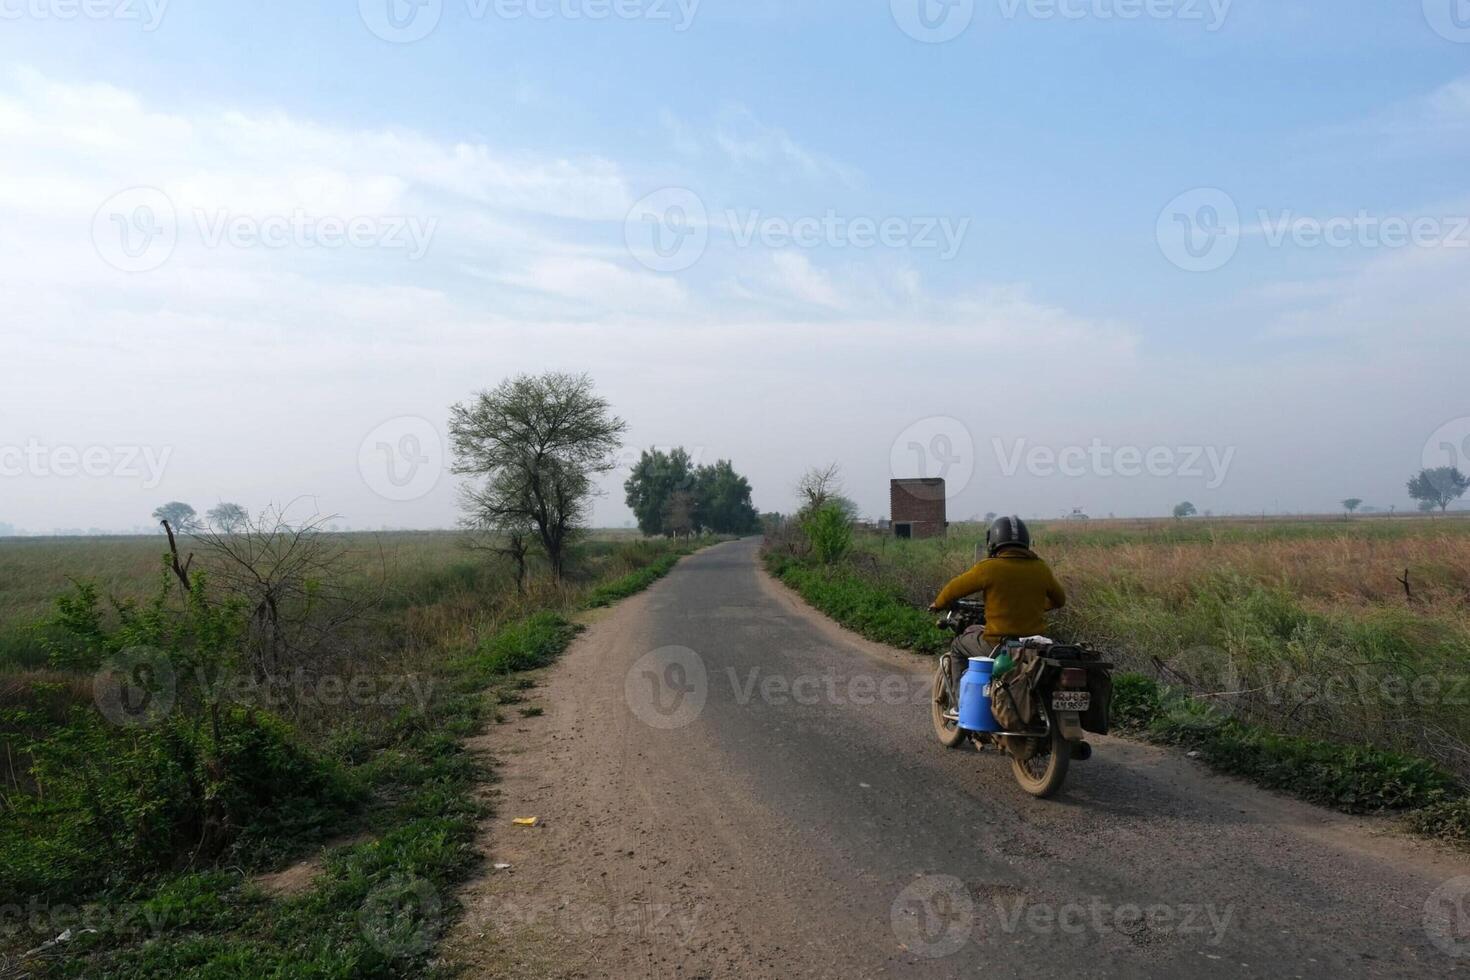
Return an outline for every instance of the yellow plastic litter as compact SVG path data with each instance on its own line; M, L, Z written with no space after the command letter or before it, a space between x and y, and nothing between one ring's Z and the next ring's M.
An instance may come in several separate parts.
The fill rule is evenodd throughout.
M539 825L539 817L534 817L514 818L513 823L518 826L531 827L535 827Z

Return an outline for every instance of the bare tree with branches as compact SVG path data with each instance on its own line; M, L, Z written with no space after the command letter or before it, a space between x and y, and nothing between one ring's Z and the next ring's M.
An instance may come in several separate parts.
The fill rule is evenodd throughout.
M801 509L803 513L815 513L831 500L841 494L842 488L839 463L833 462L824 466L814 467L802 475L795 487L798 498L804 502Z

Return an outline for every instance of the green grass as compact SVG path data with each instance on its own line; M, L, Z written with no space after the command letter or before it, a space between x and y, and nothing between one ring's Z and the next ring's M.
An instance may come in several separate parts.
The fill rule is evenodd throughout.
M477 653L476 660L479 666L491 675L503 675L531 670L549 665L566 647L581 629L558 613L547 611L534 614L499 631L483 643Z
M1431 762L1365 745L1356 745L1275 734L1260 727L1224 716L1181 692L1162 687L1147 677L1124 673L1115 679L1114 719L1121 730L1191 750L1212 767L1251 780L1256 784L1350 813L1417 810L1446 803L1459 797L1462 791L1454 778Z
M472 841L483 817L476 791L488 777L462 743L497 716L496 705L519 702L533 682L520 672L545 667L564 651L581 629L567 618L604 584L628 595L659 577L637 573L655 565L663 575L677 558L666 543L631 540L584 542L572 584L519 598L504 571L478 564L446 536L402 537L408 554L390 555L391 576L380 618L366 624L354 654L379 672L410 672L424 681L428 699L377 710L304 711L291 725L260 711L238 732L226 724L231 756L206 743L195 756L180 751L192 743L164 727L136 732L98 726L88 704L71 709L65 699L31 708L19 688L26 736L46 742L58 765L108 775L96 805L79 795L24 802L25 788L9 787L0 804L0 893L36 897L45 913L35 921L0 920L0 954L34 948L71 925L98 927L27 967L35 977L410 977L431 974L436 943L459 915L454 890L475 863ZM251 777L229 782L230 847L220 854L196 853L193 837L159 833L188 822L164 818L203 760L219 758ZM312 888L298 897L272 898L254 884L256 874L290 866L330 837L367 837L331 848ZM98 810L105 820L77 825L78 810ZM64 728L70 709L82 712L87 722ZM154 832L120 851L116 845L143 830ZM375 577L368 561L359 567L365 584ZM65 911L85 905L90 909L66 922Z
M775 576L799 593L807 602L842 624L869 639L926 654L937 654L949 643L949 635L935 626L935 616L913 606L895 591L869 582L840 566L817 566L769 554L766 558L767 566Z
M668 574L678 562L681 556L677 554L668 554L660 557L650 564L594 589L589 593L584 601L584 605L590 609L610 606L621 600L643 591Z

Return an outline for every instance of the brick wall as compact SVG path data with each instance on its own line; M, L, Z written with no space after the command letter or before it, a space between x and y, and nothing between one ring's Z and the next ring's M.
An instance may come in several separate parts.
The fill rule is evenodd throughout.
M943 479L916 479L912 480L895 480L891 481L890 496L891 518L895 528L901 524L911 525L912 536L916 538L942 536L946 533L947 519L945 484Z

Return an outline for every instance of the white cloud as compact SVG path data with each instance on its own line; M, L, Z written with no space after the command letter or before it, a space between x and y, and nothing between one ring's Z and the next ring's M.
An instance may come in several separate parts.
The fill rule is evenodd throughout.
M668 110L661 111L660 120L678 153L688 157L699 157L708 143L738 169L763 171L815 181L833 180L851 189L862 183L861 173L855 168L805 146L785 130L762 122L750 108L738 103L730 103L721 109L713 125L704 131L685 122Z

